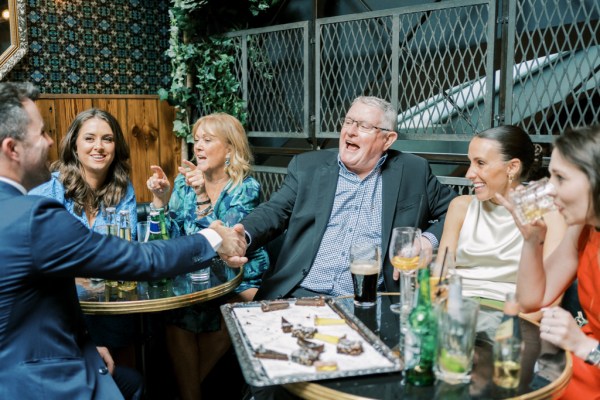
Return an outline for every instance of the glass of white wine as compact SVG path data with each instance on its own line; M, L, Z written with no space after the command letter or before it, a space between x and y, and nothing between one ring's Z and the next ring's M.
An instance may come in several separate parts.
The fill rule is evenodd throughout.
M412 307L413 296L412 279L415 275L415 273L419 266L421 254L421 229L413 227L397 227L393 229L390 245L389 255L391 263L395 269L399 270L400 274L400 303L391 305L390 309L394 312L401 313L408 313Z

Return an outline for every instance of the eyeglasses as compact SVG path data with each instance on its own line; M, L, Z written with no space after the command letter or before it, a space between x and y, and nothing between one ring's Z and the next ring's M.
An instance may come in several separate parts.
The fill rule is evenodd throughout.
M358 127L358 132L365 134L373 134L377 130L389 132L392 130L375 126L363 121L357 121L347 117L341 120L341 125L348 128L352 127L356 123Z

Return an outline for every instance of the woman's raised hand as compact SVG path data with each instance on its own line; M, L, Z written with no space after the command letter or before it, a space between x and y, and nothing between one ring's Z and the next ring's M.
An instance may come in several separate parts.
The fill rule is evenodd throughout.
M185 176L186 184L194 189L197 195L206 195L205 183L204 174L195 164L188 160L183 160L184 165L179 167L179 172Z
M164 207L169 202L170 192L171 186L169 181L161 167L153 165L149 167L153 173L151 177L147 181L147 185L148 189L152 192L154 196L153 203L155 207L160 208Z

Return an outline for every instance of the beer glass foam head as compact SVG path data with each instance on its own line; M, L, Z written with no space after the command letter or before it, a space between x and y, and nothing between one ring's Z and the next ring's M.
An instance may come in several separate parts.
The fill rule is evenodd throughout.
M352 274L365 275L369 275L378 274L379 270L379 265L371 260L354 260L350 266L350 270Z

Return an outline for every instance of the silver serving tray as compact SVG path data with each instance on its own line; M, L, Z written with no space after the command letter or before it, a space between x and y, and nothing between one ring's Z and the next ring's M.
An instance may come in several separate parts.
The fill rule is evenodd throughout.
M379 353L394 365L390 366L340 371L323 371L311 373L296 373L272 378L268 376L263 367L260 359L256 358L250 342L244 332L244 328L234 313L234 309L242 307L260 307L261 302L232 303L223 305L220 307L234 347L245 379L248 384L259 387L292 383L297 382L310 381L385 373L398 371L402 370L402 362L377 336L354 315L343 306L343 299L326 298L324 303L346 321L347 325L354 330ZM291 305L296 299L288 299Z

